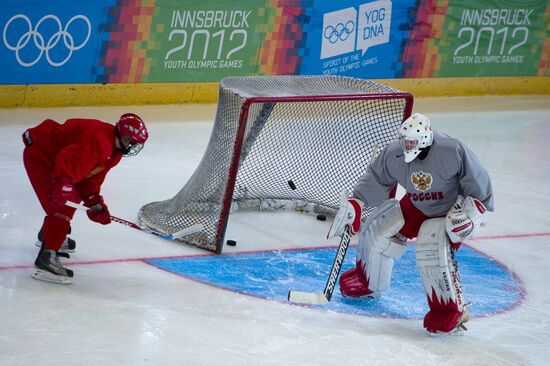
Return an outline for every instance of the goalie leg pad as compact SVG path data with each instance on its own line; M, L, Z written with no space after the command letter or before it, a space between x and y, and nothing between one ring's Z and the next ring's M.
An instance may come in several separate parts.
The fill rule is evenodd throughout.
M381 237L390 238L396 234L403 226L405 222L400 206L399 201L395 199L388 199L373 212L367 219L364 228L377 238ZM362 236L365 235L363 231Z
M430 309L424 320L424 327L429 331L435 333L448 333L454 331L469 319L462 296L462 288L456 262L453 257L453 250L450 244L445 228L445 217L426 220L421 226L416 243L416 262L420 273Z
M406 252L407 248L406 244L393 239L380 238L374 242L371 241L366 245L371 247L366 251L367 259L362 261L362 267L370 289L375 292L387 290L390 286L390 282L394 264L394 260L399 258Z
M369 216L362 230L358 250L356 268L343 274L340 281L340 288L343 296L358 297L368 295L388 289L390 285L390 281L394 263L394 259L401 257L407 249L405 241L395 236L404 225L404 220L398 200L390 199L385 202Z

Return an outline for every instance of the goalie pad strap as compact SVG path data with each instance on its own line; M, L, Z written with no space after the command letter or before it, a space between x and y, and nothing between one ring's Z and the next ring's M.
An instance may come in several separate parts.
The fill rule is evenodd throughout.
M367 280L369 289L375 292L389 289L391 276L393 268L394 259L401 257L407 249L406 243L394 237L404 225L404 220L399 203L396 199L389 199L376 209L368 218L361 233L357 257L357 262L362 264L361 268L364 272Z

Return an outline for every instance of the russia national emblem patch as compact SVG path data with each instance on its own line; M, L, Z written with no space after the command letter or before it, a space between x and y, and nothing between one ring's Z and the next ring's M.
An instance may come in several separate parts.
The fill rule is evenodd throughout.
M425 173L422 171L418 171L420 172L414 172L411 176L411 180L416 190L421 191L425 191L431 188L432 181L432 177L430 173Z

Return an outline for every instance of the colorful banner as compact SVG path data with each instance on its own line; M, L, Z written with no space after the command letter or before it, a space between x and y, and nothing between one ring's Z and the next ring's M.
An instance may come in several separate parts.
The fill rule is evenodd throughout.
M164 31L152 34L151 40L160 46L156 49L152 46L147 53L156 61L146 79L164 81L170 81L182 74L193 81L210 80L218 80L223 76L235 73L242 74L252 74L256 72L255 57L259 43L254 31L254 25L262 22L252 1L239 1L227 5L223 10L214 5L196 4L192 8L188 6L176 8L161 9L153 19L153 28Z
M439 53L443 55L441 69L434 75L439 76L459 76L484 75L504 76L509 75L526 76L534 74L542 55L542 47L536 45L543 45L548 38L548 32L541 32L548 26L548 21L544 16L549 4L542 1L533 0L531 1L492 1L489 5L481 6L476 2L474 6L466 6L460 3L448 9L444 30L445 43L441 44Z
M403 77L463 77L486 76L549 76L550 40L550 2L538 0L509 0L505 1L485 0L474 2L451 1L447 3L442 1L419 0L419 8L414 25L410 32L409 40L402 61L407 65Z
M75 1L0 0L0 27L2 34L0 45L0 84L76 83L212 82L227 76L258 75L343 75L364 78L474 77L481 76L549 76L550 42L550 0L481 0L474 3L455 0L342 0L338 1L308 0L186 0L133 0Z

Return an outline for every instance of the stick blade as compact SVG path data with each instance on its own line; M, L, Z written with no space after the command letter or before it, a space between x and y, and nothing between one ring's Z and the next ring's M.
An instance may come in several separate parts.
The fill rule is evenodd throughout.
M190 226L172 234L171 236L172 240L180 239L181 238L185 236L193 234L204 230L204 226L201 224L195 224L191 226Z
M288 296L288 301L295 303L307 304L314 305L318 305L327 304L329 302L324 293L309 292L299 291L289 291Z

